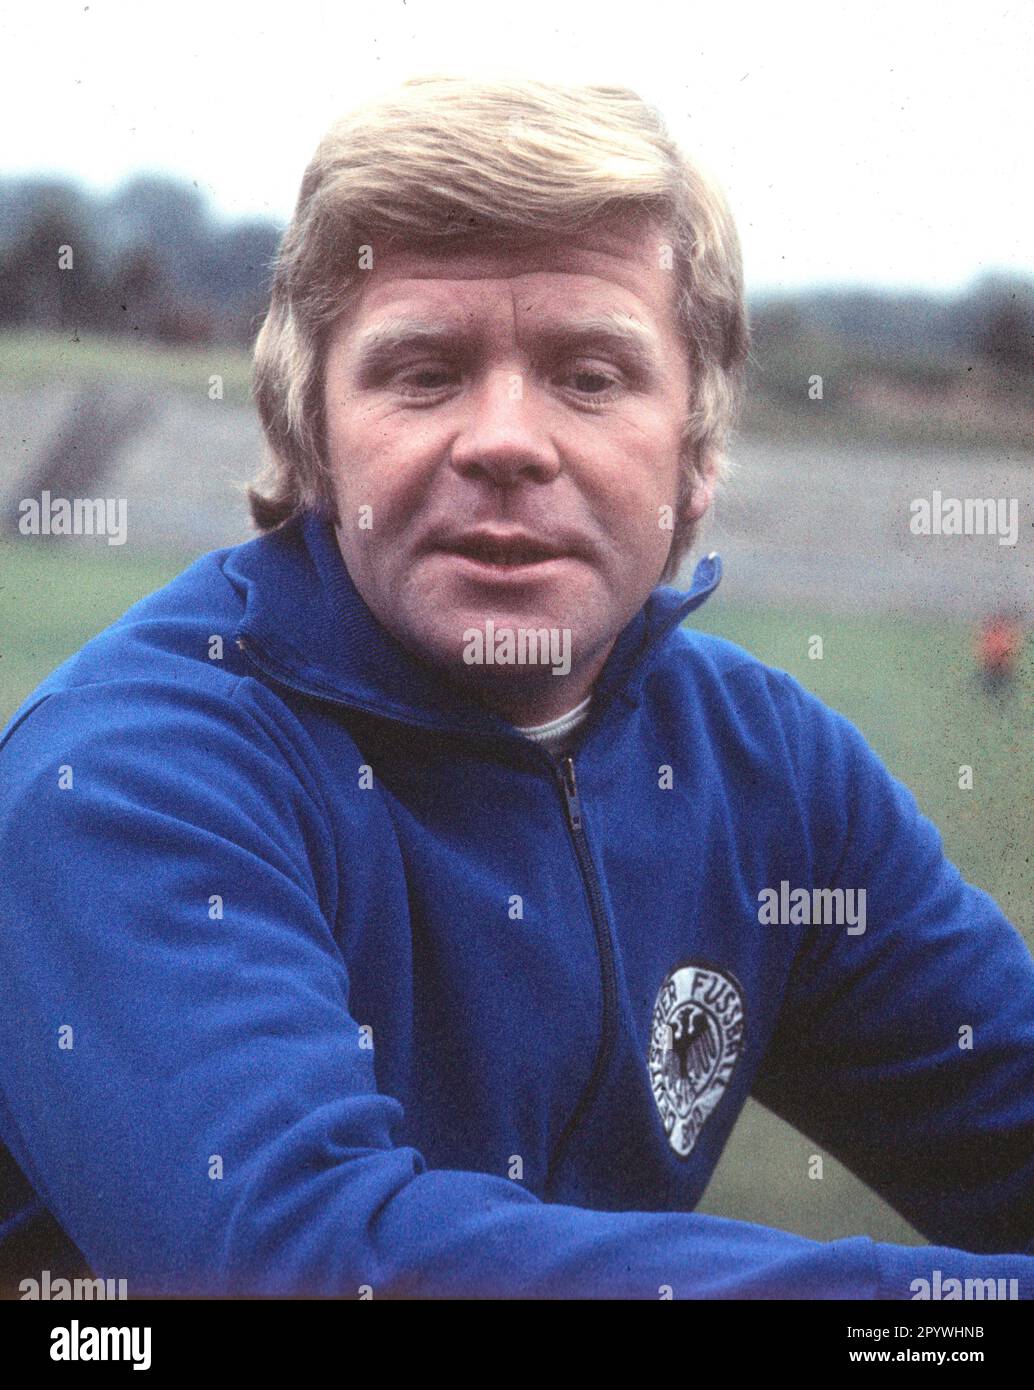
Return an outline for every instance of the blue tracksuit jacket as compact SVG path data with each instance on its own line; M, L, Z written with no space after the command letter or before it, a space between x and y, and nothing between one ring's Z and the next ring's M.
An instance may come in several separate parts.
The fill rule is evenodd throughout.
M326 523L315 517L204 557L88 644L32 694L7 727L0 756L0 1139L6 1147L6 1234L40 1233L32 1257L47 1266L49 1240L73 1241L95 1272L142 1292L647 1297L913 1297L915 1280L1017 1278L1021 1298L1034 1293L1034 963L1018 932L944 857L938 834L848 721L738 647L680 626L719 582L717 559L701 561L690 593L659 586L615 644L570 757L559 762L401 651L357 596ZM921 1230L932 1247L895 1247L859 1236L827 1243L693 1211L750 1093L843 1160ZM786 904L817 889L866 891L865 931ZM783 894L780 923L758 920L766 889Z

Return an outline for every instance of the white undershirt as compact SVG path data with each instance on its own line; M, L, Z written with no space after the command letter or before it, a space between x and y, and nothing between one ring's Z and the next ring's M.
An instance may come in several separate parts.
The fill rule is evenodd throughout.
M535 742L544 745L550 753L560 753L571 735L587 718L592 697L591 693L581 703L571 710L545 723L534 726L516 726L518 731Z

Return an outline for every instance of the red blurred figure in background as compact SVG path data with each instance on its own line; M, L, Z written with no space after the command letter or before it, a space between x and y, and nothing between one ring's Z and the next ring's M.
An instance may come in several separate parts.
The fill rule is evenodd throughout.
M987 690L1000 693L1007 689L1015 675L1016 668L1024 641L1023 626L1017 614L1000 612L984 618L978 630L975 641L975 654L979 670Z

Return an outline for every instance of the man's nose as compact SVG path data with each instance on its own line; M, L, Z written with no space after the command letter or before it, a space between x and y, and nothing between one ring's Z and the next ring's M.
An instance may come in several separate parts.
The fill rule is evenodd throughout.
M509 486L521 479L539 482L549 482L560 470L560 456L549 427L549 410L520 372L500 370L489 374L466 398L467 413L451 449L451 465L465 475L482 474L500 486Z

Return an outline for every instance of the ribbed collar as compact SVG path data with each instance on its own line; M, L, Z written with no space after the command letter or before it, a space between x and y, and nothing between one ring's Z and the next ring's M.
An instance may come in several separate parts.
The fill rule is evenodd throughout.
M456 690L431 667L406 651L376 619L359 594L341 556L332 524L318 513L311 513L230 551L224 563L224 573L244 599L245 613L236 635L239 645L269 676L303 693L335 701L378 715L429 728L514 735L513 726ZM638 688L668 633L712 594L721 579L721 559L713 553L698 562L690 590L683 592L669 585L657 586L617 639L593 688L592 721L618 692L634 702Z

